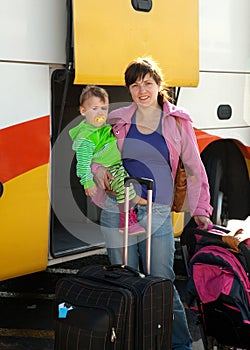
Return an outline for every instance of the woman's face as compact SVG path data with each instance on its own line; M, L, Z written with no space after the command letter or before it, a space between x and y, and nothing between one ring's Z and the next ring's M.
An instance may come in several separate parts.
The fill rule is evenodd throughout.
M156 107L158 104L157 100L159 89L160 91L160 85L158 85L148 72L143 79L137 79L134 83L129 86L129 90L133 101L142 106L149 107Z

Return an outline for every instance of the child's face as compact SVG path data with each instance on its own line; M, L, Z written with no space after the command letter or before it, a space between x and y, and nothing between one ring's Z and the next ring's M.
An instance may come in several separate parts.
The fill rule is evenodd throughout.
M101 126L106 122L108 111L108 100L104 100L106 101L104 103L100 98L95 96L92 96L86 100L80 108L80 113L85 116L87 125L88 124L90 124L96 127L100 127Z

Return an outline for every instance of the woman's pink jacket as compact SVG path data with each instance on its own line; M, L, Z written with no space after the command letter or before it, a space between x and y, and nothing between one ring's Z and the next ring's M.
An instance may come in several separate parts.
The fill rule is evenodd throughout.
M191 117L183 110L168 102L165 102L163 107L162 128L162 132L169 150L170 156L170 163L172 171L172 177L175 178L179 157L180 155L184 164L187 175L188 201L190 216L201 215L209 217L212 212L212 208L210 204L210 199L209 186L204 166L201 160L196 138L192 125ZM111 112L108 117L108 121L113 127L113 132L116 137L119 150L122 150L124 140L129 130L132 118L137 108L136 103L133 103L126 107L122 107ZM101 205L104 199L99 193L93 200L96 204ZM98 164L92 164L92 172L95 173L98 167ZM176 122L176 116L179 119L180 131Z

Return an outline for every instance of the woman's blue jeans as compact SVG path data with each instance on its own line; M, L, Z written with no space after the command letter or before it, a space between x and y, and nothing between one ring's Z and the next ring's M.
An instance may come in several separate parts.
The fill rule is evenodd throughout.
M169 206L157 204L153 203L152 220L151 265L151 275L167 278L174 281L175 275L173 270L175 246L172 225L172 218ZM114 197L109 196L106 201L101 216L101 225L104 236L109 257L111 264L122 264L123 252L123 235L118 233L119 223L119 211ZM174 313L172 343L172 349L179 350L188 350L192 349L192 341L187 322L185 311L176 288L174 286ZM128 249L128 265L136 269L141 265L145 273L146 260L145 245L145 235L129 236ZM138 212L137 214L139 223L146 228L147 212L146 206L136 205Z

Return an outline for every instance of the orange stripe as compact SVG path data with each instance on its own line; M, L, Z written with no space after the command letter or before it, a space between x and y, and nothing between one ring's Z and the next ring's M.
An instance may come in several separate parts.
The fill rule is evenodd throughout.
M207 133L197 129L194 129L195 131L196 136L200 153L211 143L217 140L219 140L222 138L217 136L211 135ZM242 153L245 158L250 159L250 147L248 146L243 145L242 143L236 140L235 141Z
M50 127L49 123L50 121L49 116L44 116L33 120L11 126L4 129L0 130L0 148L1 152L0 157L0 181L5 182L25 172L44 164L48 163L49 159L50 139Z
M237 145L241 151L243 155L246 159L250 159L250 147L247 147L245 146L240 142L236 140L237 141L235 141Z
M220 137L212 135L209 134L200 130L196 129L195 128L195 132L197 140L200 153L212 142L220 139Z

